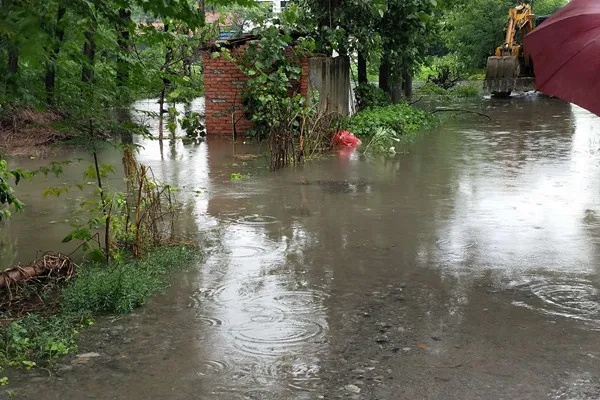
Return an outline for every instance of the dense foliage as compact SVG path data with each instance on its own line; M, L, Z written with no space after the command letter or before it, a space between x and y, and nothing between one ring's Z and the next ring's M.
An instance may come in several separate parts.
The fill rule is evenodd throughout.
M441 6L434 0L334 0L296 0L307 12L305 26L310 27L307 31L314 33L319 49L327 53L334 51L343 54L358 52L358 81L366 84L368 63L378 63L380 88L397 98L396 88L407 87L411 81L407 78L423 58L428 47L428 38L437 31L437 18Z
M16 184L18 184L22 178L27 177L28 173L19 169L9 169L6 161L1 159L0 160L0 221L10 216L10 207L19 212L23 207L23 203L17 198L11 185L12 181Z
M357 110L363 110L368 108L383 107L391 104L391 99L388 93L376 86L372 84L368 83L362 83L357 86L354 90L356 101Z
M358 113L346 119L343 123L343 127L352 132L363 141L363 153L371 152L381 154L395 154L397 145L411 142L418 131L429 128L435 125L437 121L436 117L431 114L405 103L398 103L387 107L369 108Z
M213 55L225 57L234 62L248 78L242 89L243 114L254 123L250 133L255 138L260 140L268 139L271 158L271 168L278 169L329 149L331 128L337 116L319 106L318 93L302 93L302 83L303 61L311 54L315 53L315 42L311 36L301 34L298 30L298 21L302 11L294 6L290 6L275 18L259 18L255 20L253 32L258 36L242 49L223 49Z
M291 34L295 21L295 14L293 10L288 10L280 15L280 23L276 25L268 24L260 25L254 30L260 34L259 39L250 43L241 53L233 55L223 48L224 55L235 62L248 78L242 92L242 101L245 105L244 113L254 122L253 133L256 137L263 139L269 137L273 133L279 130L297 115L301 114L306 105L306 100L299 91L299 87L302 70L302 59L314 50L314 42L310 39L302 37L294 39Z

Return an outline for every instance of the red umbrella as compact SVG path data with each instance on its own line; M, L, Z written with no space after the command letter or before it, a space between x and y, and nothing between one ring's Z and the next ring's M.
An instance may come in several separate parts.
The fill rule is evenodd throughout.
M600 0L572 0L569 4L558 11L525 37L524 48L532 56L537 90L549 95L558 97L581 106L600 116Z

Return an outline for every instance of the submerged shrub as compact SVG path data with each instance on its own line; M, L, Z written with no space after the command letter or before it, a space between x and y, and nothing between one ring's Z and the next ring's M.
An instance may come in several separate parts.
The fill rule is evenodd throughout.
M373 137L380 127L392 132L399 137L413 133L420 129L433 126L436 118L429 113L420 109L413 107L406 103L401 103L385 107L369 109L359 112L345 120L344 127L362 139Z
M449 94L449 91L435 84L430 82L426 82L426 83L417 89L416 92L421 95L446 96Z
M344 122L344 128L350 131L363 140L363 152L369 152L395 154L395 145L410 142L419 130L429 128L435 125L437 118L431 114L416 108L406 103L401 103L385 107L368 109L360 112L348 118Z
M196 259L196 252L185 247L160 247L141 260L121 260L110 266L99 264L83 266L72 282L62 290L62 300L56 314L52 315L33 313L18 319L0 329L0 367L6 365L22 367L28 369L36 365L35 360L52 363L58 358L76 350L75 336L82 327L93 323L91 315L104 313L115 314L126 313L145 303L152 294L164 288L167 275L170 271L187 266Z

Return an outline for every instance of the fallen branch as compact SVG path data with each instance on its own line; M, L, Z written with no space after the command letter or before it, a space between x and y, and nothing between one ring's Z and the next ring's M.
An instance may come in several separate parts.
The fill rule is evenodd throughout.
M36 278L48 277L51 275L59 275L69 277L75 273L76 265L68 256L60 254L46 254L30 265L24 266L19 265L5 270L0 274L0 288L8 286L12 283L21 282Z
M474 114L487 118L491 123L492 119L489 115L482 113L474 111L462 109L449 109L443 108L445 109L437 109L431 112L434 114L440 112L457 112L463 114L469 113L470 114Z
M420 97L420 98L414 101L409 102L408 104L412 106L420 102L423 98L423 96Z

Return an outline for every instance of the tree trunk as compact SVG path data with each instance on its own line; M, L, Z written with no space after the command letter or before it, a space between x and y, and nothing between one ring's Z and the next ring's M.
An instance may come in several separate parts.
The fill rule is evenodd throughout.
M49 277L54 276L55 278L60 276L65 277L70 277L74 275L76 266L68 256L57 254L45 254L42 258L37 260L31 264L26 266L19 266L8 269L0 273L0 289L17 282L33 279L38 279L44 276Z
M162 79L163 85L160 96L159 101L160 107L159 114L162 118L162 116L166 111L164 108L164 103L167 91L171 83L169 79L165 76L170 72L170 65L173 59L173 49L171 46L167 46L165 54L165 60L162 68L164 75ZM169 32L169 25L165 24L163 28L165 32Z
M393 83L391 86L390 95L391 93L391 99L394 104L399 103L402 101L403 97L403 89L402 80Z
M15 75L18 73L19 57L18 47L13 43L9 43L8 54L8 72L11 74Z
M390 64L388 56L385 52L382 56L381 62L379 68L379 88L385 91L386 93L391 94L390 79L390 75L391 71Z
M404 70L403 79L403 83L404 95L407 100L410 100L412 97L413 91L412 93L413 79L411 72L407 69Z
M19 69L19 53L17 45L9 39L7 39L8 43L8 49L7 51L8 61L7 65L8 69L8 73L6 79L6 88L8 92L16 92L17 88L17 76Z
M90 26L88 30L85 33L85 41L83 49L83 54L86 59L82 68L82 82L85 84L91 84L93 78L94 72L93 66L95 57L96 45L94 37L94 27Z
M0 44L2 48L6 48L7 62L6 60L7 73L4 80L7 94L15 93L17 89L17 77L19 62L19 55L18 46L14 38L11 38L8 34L2 36L2 41ZM8 0L0 1L0 6L9 13L14 5L12 0Z
M63 6L59 6L56 17L56 24L54 30L54 43L49 51L48 60L46 63L45 84L46 96L46 103L49 105L53 105L54 101L56 76L56 63L64 38L64 29L61 25L61 21L67 9Z
M133 135L130 129L125 128L126 125L132 122L131 116L130 109L126 107L119 107L116 111L116 118L119 125L118 130L121 140L121 144L128 145L133 145Z
M117 43L121 54L117 61L116 83L118 88L122 88L126 86L129 79L130 69L129 63L125 57L130 51L130 32L128 26L131 19L131 11L127 9L119 9L118 13L119 17L119 23L115 24L115 27L117 31Z
M358 54L358 58L357 62L358 66L358 84L367 84L368 82L367 61L365 57L363 52L359 51Z

